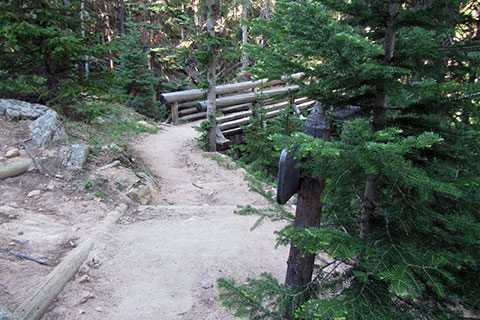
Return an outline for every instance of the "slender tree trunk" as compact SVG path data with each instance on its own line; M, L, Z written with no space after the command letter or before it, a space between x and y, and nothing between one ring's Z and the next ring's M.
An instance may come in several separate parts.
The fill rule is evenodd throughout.
M125 31L125 7L124 0L120 0L120 10L119 14L120 24L120 36L124 35Z
M245 45L248 43L248 38L247 27L243 21L241 26L242 32L242 43L245 49ZM248 18L247 11L247 1L249 0L242 0L242 19L246 22ZM247 67L248 59L246 51L243 48L242 67L243 68Z
M81 28L81 34L83 39L85 39L85 32L84 13L84 1L82 1L81 4L80 12ZM84 75L85 79L87 79L89 74L89 68L88 55L85 54L84 57Z
M58 81L56 75L55 65L52 57L52 53L53 52L49 51L45 54L45 62L46 66L47 80L46 84L50 95L54 97Z
M365 186L364 198L362 206L362 213L359 236L363 239L367 237L370 233L372 229L372 223L375 213L377 194L376 175L373 174L368 176ZM395 41L395 32L392 28L400 7L398 3L392 3L388 5L388 12L389 18L387 22L387 27L384 42L384 61L390 63L394 55ZM377 93L372 118L372 132L374 133L383 128L384 124L386 101L387 97L382 87Z
M106 25L105 34L106 37L108 42L111 42L112 40L112 36L111 38L112 32L112 30L110 22L110 17L108 7L106 2L104 3L105 15L105 21ZM113 60L111 59L109 59L109 64L110 70L113 70L114 66ZM110 56L114 55L113 54L111 50L109 50L109 51Z
M194 3L194 23L196 27L195 29L196 31L196 35L202 29L203 23L204 23L202 14L200 9L201 3L201 1L199 0L195 0Z
M209 89L207 95L207 119L210 123L211 127L208 134L209 140L209 151L216 151L216 58L213 47L210 44L207 49L211 54L207 72L209 72L207 76L209 84ZM213 3L214 5L214 0L205 0L206 9L207 17L207 30L209 37L215 37L215 21Z

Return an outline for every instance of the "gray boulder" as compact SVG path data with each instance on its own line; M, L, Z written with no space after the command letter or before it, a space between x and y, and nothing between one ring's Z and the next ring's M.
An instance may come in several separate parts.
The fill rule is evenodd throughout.
M47 106L39 104L34 104L22 101L11 99L0 99L0 114L6 116L9 121L30 120L34 120L44 115L49 109Z
M75 144L68 147L64 147L60 150L62 161L62 165L74 169L81 169L85 164L87 160L90 150L90 146L83 144Z
M68 137L61 123L58 119L55 111L49 109L45 114L34 121L30 123L29 127L31 132L31 137L34 143L39 146L46 147L52 146L65 143Z

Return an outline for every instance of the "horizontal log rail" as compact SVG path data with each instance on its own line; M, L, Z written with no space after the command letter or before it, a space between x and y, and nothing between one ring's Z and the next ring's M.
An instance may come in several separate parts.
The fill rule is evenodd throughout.
M268 87L280 84L287 82L292 79L298 79L302 77L305 73L298 73L288 76L283 76L281 80L268 81L268 79L263 79L255 81L249 81L232 84L228 84L216 86L216 94L223 94L241 91L243 91L254 88L258 88L263 86ZM160 94L160 101L163 103L168 104L199 99L207 93L201 89L191 89L187 90L166 93Z

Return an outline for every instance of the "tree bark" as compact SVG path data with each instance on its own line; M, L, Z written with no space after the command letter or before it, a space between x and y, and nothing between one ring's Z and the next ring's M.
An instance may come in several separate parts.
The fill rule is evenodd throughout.
M209 45L207 49L210 54L210 59L207 72L208 72L207 77L209 84L209 88L207 94L207 121L209 121L211 126L208 134L209 140L209 151L216 151L216 82L216 56L214 50L216 49ZM207 17L207 28L208 36L212 38L215 37L215 21L213 3L214 5L214 0L205 0Z
M120 36L122 36L125 32L125 9L124 0L120 0L120 10L119 14L120 24Z
M83 39L85 39L85 32L84 13L84 1L81 1L80 13L81 27L81 34ZM85 54L84 57L84 75L85 79L88 79L89 71L88 55Z
M248 58L247 54L245 50L245 46L248 42L248 36L247 27L243 21L241 25L242 33L242 44L244 48L243 51L242 64L242 68L247 68ZM247 11L247 1L249 0L242 0L242 19L246 22L248 18Z
M365 239L370 233L372 229L372 222L375 215L376 202L377 196L376 175L370 174L367 179L362 206L362 212L359 238ZM386 35L384 41L384 61L390 63L394 56L395 40L395 31L391 28L395 22L400 6L398 3L390 3L388 6L388 13L389 17L387 21ZM386 102L387 97L383 88L379 88L377 92L376 98L373 110L372 121L372 132L374 133L384 127L384 122Z
M298 200L293 228L308 229L314 227L320 227L322 208L321 198L325 187L325 181L320 181L309 176L300 179L300 187L298 193ZM301 255L301 248L296 247L293 239L291 242L289 256L287 263L288 264L285 281L285 285L292 288L300 288L308 285L312 280L314 266L315 254L308 254L304 256ZM305 134L327 141L330 139L330 127L328 121L320 103L317 102L307 119L305 125ZM290 319L293 317L293 309L288 305L284 312L285 318ZM309 161L308 159L303 161Z

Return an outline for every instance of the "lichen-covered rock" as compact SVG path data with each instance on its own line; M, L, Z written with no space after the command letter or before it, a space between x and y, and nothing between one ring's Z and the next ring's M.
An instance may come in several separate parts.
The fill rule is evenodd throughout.
M30 128L32 141L38 146L47 147L65 143L67 140L67 135L62 124L58 119L56 112L52 110L48 110L45 114L34 121L30 123L29 128Z
M131 199L143 205L149 204L150 202L158 192L157 184L155 182L150 176L144 173L139 173L143 180L143 184L138 185L129 190L126 195Z
M10 99L0 99L0 114L5 115L9 121L30 120L34 120L44 115L49 109L47 106L39 104L34 104L18 100Z
M62 165L71 168L76 169L80 169L84 166L86 162L91 149L89 145L81 144L75 144L68 147L64 147L60 150L62 161Z
M101 175L105 177L109 181L111 182L113 187L119 190L125 191L130 189L141 182L141 178L136 175L132 170L119 166L118 167L114 167L106 169L101 172Z

